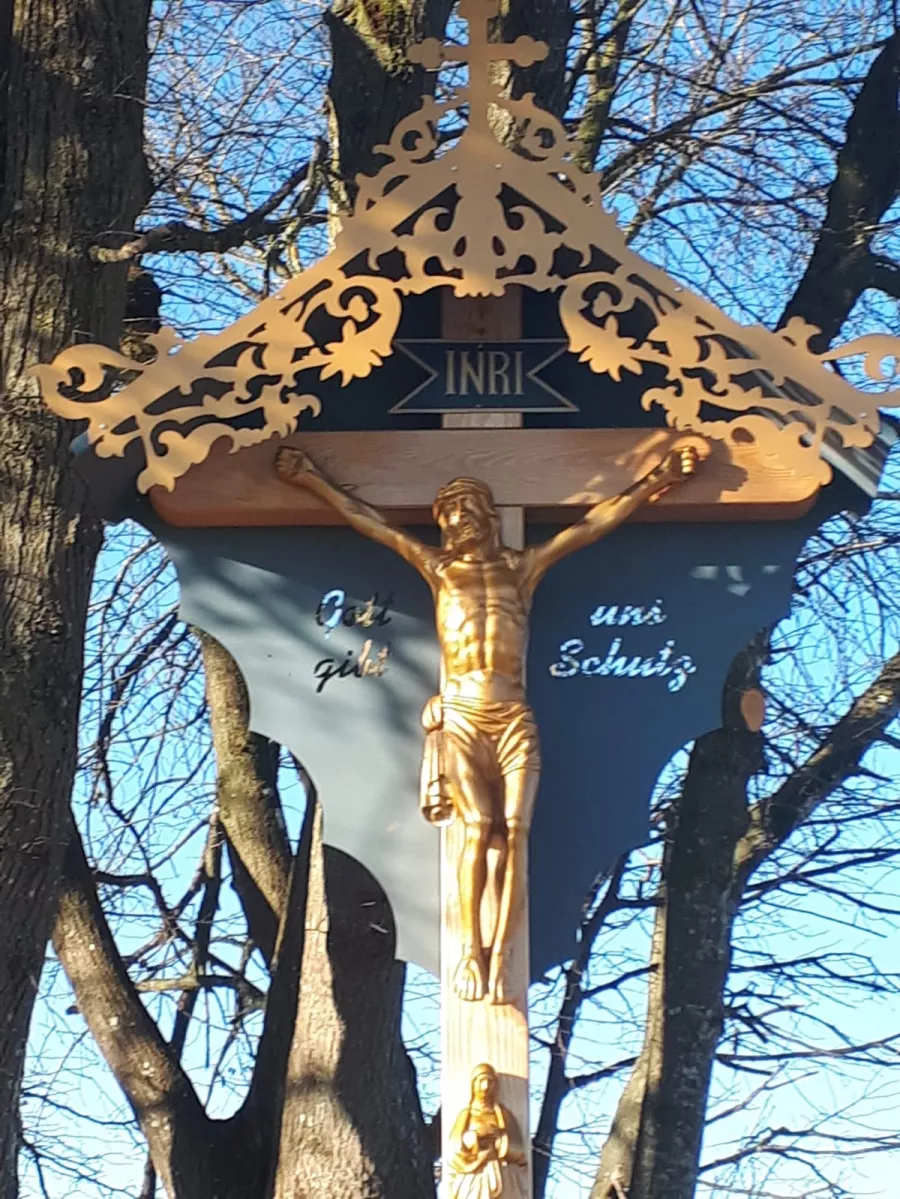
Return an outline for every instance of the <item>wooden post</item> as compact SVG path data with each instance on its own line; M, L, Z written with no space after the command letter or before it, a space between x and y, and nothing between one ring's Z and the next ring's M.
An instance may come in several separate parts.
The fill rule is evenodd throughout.
M528 1161L527 1167L506 1167L502 1199L531 1199L533 1193L529 1117L529 1039L527 997L530 977L528 902L518 918L509 973L516 993L515 1002L498 1006L487 1001L467 1002L455 996L452 977L461 953L456 868L465 834L458 820L441 832L441 913L442 1168L441 1199L449 1199L450 1134L457 1116L469 1104L471 1071L481 1063L491 1064L499 1078L499 1101L518 1122ZM501 297L445 298L442 316L442 336L455 340L514 340L521 337L521 292L512 287ZM522 426L521 413L462 413L444 415L444 428L513 428ZM502 541L511 548L524 547L524 510L520 507L500 507ZM489 850L489 881L482 910L483 940L490 944L496 915L495 888L490 885L497 864L497 849Z

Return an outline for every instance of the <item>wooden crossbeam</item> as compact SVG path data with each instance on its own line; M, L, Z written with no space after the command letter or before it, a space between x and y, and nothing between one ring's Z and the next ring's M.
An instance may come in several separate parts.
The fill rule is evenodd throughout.
M569 521L597 500L618 493L661 460L678 436L670 430L643 429L576 430L454 427L437 430L365 432L309 432L271 440L229 456L224 442L180 479L172 492L151 488L150 498L159 516L178 526L331 525L341 521L323 501L276 478L274 457L281 444L303 446L330 475L368 502L390 511L398 523L430 523L432 502L439 486L460 474L488 480L500 507L522 507L529 520ZM796 519L811 508L819 488L816 479L761 456L751 443L731 446L716 442L709 445L709 457L695 478L638 512L640 520L719 521Z

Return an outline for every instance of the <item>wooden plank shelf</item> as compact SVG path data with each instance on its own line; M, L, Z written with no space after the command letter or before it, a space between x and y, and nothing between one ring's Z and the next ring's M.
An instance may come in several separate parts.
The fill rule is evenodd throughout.
M348 485L363 500L390 511L397 523L427 523L437 489L456 475L490 480L498 506L523 508L529 520L571 520L596 501L618 493L659 462L680 436L670 430L636 429L587 430L484 428L445 428L441 430L357 432L309 432L269 441L228 455L223 442L179 480L172 492L153 487L149 496L158 515L171 524L186 527L338 524L341 519L320 499L280 480L274 470L274 456L281 445L300 446L337 481ZM635 519L665 521L794 520L812 508L819 486L814 476L798 473L760 455L753 443L730 446L715 442L702 445L707 457L693 479L643 508Z

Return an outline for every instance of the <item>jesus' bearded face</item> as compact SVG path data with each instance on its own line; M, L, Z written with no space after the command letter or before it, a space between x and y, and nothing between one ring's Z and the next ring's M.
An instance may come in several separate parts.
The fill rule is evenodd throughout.
M434 506L434 513L442 533L443 545L454 552L462 554L479 549L493 548L499 521L496 510L485 487L475 481L455 480L440 491Z

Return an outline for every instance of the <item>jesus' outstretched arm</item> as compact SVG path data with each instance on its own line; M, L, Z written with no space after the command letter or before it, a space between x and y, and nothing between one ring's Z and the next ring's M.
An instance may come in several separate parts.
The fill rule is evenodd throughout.
M283 481L309 490L330 504L358 532L396 552L419 571L430 582L436 551L407 532L391 524L379 510L353 496L329 479L304 450L284 446L276 454L276 472Z
M615 529L642 504L677 483L685 480L695 473L699 457L698 450L692 445L688 444L673 449L662 463L635 482L622 493L599 502L587 512L585 516L546 541L525 551L523 566L528 585L533 589L551 566L578 549L586 547Z

